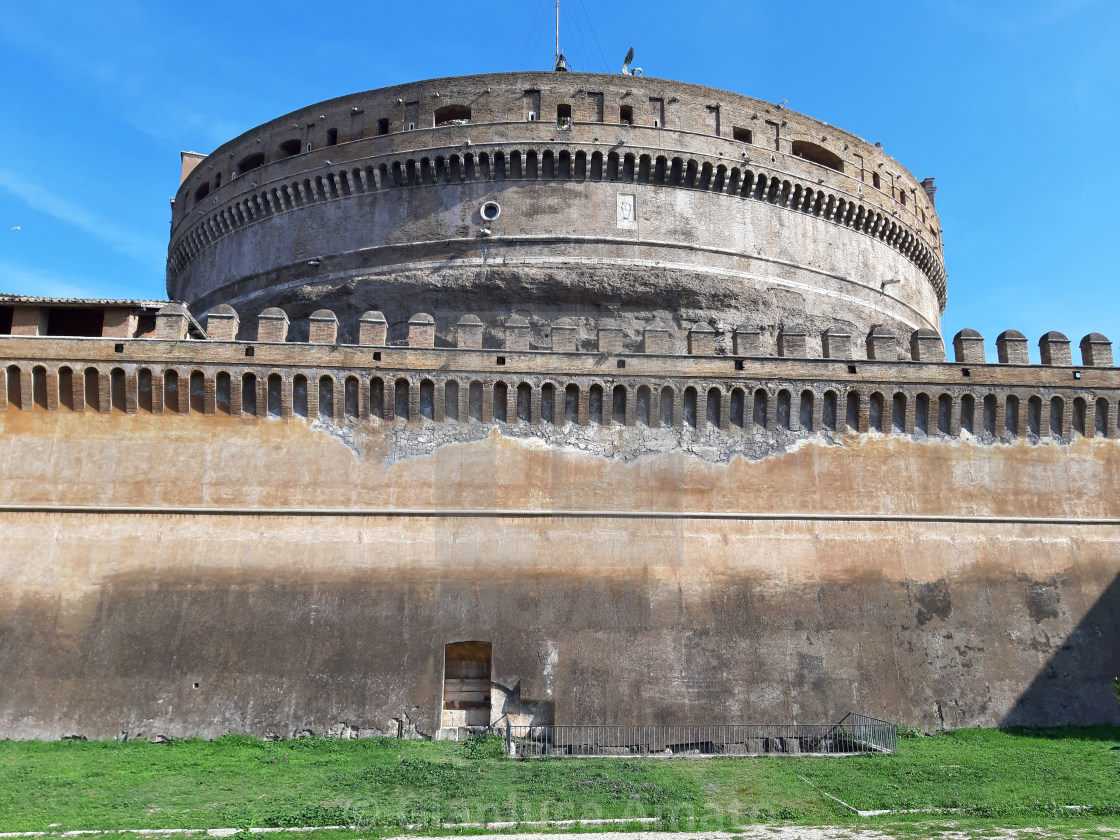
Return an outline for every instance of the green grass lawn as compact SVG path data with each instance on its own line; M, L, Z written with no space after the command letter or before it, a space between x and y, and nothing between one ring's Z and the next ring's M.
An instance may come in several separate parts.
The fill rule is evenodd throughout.
M1120 825L1120 726L1031 731L961 730L930 737L901 737L896 755L822 758L602 759L506 759L498 739L457 744L379 739L355 741L313 739L268 743L245 737L152 744L141 742L0 742L0 831L134 828L359 825L367 836L400 832L406 825L421 824L428 832L448 822L660 816L662 829L733 828L750 823L784 821L799 823L904 827L948 819L959 825ZM822 790L860 809L959 809L936 814L861 817L820 794Z

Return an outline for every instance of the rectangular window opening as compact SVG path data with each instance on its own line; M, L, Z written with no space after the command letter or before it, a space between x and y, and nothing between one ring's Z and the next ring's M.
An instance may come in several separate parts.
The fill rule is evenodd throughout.
M741 142L751 144L753 143L753 134L751 129L735 126L733 128L733 140Z
M389 118L379 118L377 125L377 134L381 136L389 134Z
M623 125L633 125L633 107L630 105L621 105L619 109L619 123Z
M491 688L492 646L490 642L467 641L447 644L445 648L445 657L441 722L442 728L477 727L488 727L491 722Z
M46 335L53 336L99 337L103 335L104 313L101 309L91 308L78 308L60 307L48 309Z

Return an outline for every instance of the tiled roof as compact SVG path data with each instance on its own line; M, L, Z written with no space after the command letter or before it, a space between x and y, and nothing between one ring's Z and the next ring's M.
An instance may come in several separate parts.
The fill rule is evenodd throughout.
M106 299L59 298L0 293L0 303L15 303L42 304L65 306L87 306L91 305L132 307L147 309L160 309L170 301L163 300L130 300Z

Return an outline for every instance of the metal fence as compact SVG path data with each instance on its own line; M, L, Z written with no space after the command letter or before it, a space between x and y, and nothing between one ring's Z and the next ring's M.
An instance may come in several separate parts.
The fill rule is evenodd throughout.
M508 753L512 756L583 756L610 757L802 755L890 754L896 749L896 726L889 722L850 712L836 724L592 725L497 726L507 740Z

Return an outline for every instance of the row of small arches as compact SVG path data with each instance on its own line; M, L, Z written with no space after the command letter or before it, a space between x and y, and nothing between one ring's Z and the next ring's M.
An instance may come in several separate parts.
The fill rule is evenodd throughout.
M351 167L274 186L230 204L199 223L173 250L168 266L176 276L196 254L213 241L259 219L312 203L389 189L470 181L557 180L625 182L697 189L759 200L835 222L883 240L915 263L928 276L944 303L944 272L933 250L908 226L875 209L811 185L725 163L647 153L544 149L506 152L502 151L426 156Z
M447 379L438 383L432 378L341 376L245 372L241 373L140 369L132 374L121 368L76 370L64 365L51 374L40 364L28 369L12 364L5 369L4 405L25 410L87 409L107 412L192 413L355 420L371 417L389 421L607 424L732 429L956 435L963 431L980 437L1027 437L1116 436L1115 400L1087 395L1053 396L988 393L983 395L872 390L869 394L859 390L751 386L685 385L541 383Z

